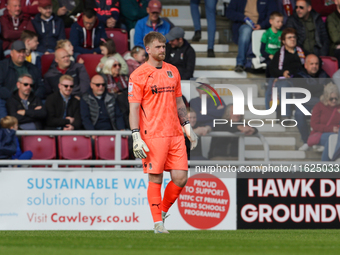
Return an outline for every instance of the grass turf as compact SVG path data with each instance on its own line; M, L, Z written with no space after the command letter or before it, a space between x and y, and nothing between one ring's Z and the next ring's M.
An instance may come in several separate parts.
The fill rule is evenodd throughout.
M9 254L18 255L23 254L46 255L63 254L61 255L76 254L94 254L98 255L107 254L155 254L159 255L174 254L205 254L209 255L222 254L291 254L306 254L310 255L319 254L325 255L334 254L339 254L340 248L340 230L239 230L235 231L171 231L169 235L161 234L156 235L150 231L0 231L0 254L5 255Z

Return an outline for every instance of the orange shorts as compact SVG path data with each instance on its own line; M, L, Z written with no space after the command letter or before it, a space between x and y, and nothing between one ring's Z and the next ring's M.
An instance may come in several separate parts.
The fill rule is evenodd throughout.
M144 159L142 159L143 165L143 169L144 173L159 174L164 172L162 171L177 170L188 170L188 160L187 156L185 143L184 136L177 136L173 137L167 137L147 139L143 141L147 144L150 151L146 153L147 157Z

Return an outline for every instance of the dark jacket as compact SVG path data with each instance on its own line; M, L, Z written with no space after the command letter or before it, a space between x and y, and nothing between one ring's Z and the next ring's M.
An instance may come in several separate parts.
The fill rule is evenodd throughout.
M39 12L32 21L35 30L38 35L39 44L37 48L38 53L39 52L44 52L48 49L55 49L57 41L66 38L65 33L64 24L63 20L54 14L51 14L53 18L49 21L47 22L41 19L41 15Z
M120 0L120 16L122 21L127 27L128 32L133 28L134 28L138 20L143 18L147 16L148 14L146 11L147 6L149 1L147 0L138 0L140 1L132 0Z
M17 147L16 140L16 134L15 130L11 129L3 128L0 127L0 159L10 159L12 155L14 155L16 152Z
M238 44L239 30L240 26L244 24L244 20L245 16L244 13L247 1L248 0L232 0L229 4L225 14L227 18L233 21L232 29L233 37L233 41ZM272 0L257 0L257 11L259 15L257 24L261 25L261 29L266 29L270 27L269 21L269 17L272 12L278 10L277 6L276 1Z
M327 21L326 22L327 28L330 38L331 43L330 50L330 55L334 55L334 51L336 50L336 46L339 45L340 45L340 14L337 10L327 17Z
M47 97L46 102L47 115L46 124L46 129L55 129L59 127L64 128L67 124L71 124L69 120L63 118L66 105L59 91L59 90ZM80 112L80 105L79 100L72 95L69 100L67 105L66 116L73 117L75 122L71 123L75 130L81 129L82 126Z
M189 43L184 39L184 44L179 48L172 48L169 42L166 46L166 53L165 62L169 63L177 67L181 77L181 80L190 80L193 76L195 65L196 56L195 51Z
M95 126L98 120L100 113L100 107L97 100L93 94L92 90L90 90L82 96L80 103L80 110L81 114L82 122L86 130L96 130ZM114 95L105 92L103 96L104 96L104 103L106 107L107 113L108 113L113 130L120 130L125 128L125 125L122 113L118 105Z
M101 53L99 46L101 39L106 39L107 37L105 29L105 25L97 20L92 30L86 30L83 23L82 15L78 17L78 21L72 24L70 34L70 41L74 47L74 52L84 54L91 54L95 52L99 54ZM94 38L92 38L93 32L94 30ZM90 36L91 40L88 40Z
M5 10L4 15L0 17L1 29L1 38L3 41L3 50L10 49L11 44L16 40L19 40L22 32L24 31L22 30L29 30L35 32L34 28L31 22L31 16L23 13L22 12L19 16L19 24L16 31L14 28L14 25L12 17L9 13L8 10Z
M86 8L92 8L97 12L97 16L99 19L99 21L105 24L108 18L112 17L118 22L120 12L119 8L119 4L120 4L118 0L113 0L109 1L105 0L85 0L85 4Z
M31 92L28 99L29 104L28 106L28 110L25 109L18 94L18 91L14 91L12 95L7 101L6 103L7 111L9 115L17 118L18 120L18 124L20 125L22 124L34 122L35 125L37 130L39 130L43 129L43 121L45 118L47 114L45 106L42 104L41 100L37 97ZM25 115L23 116L18 114L17 111L19 110L25 110ZM38 106L42 106L41 110L36 110L34 109Z
M65 15L59 17L64 21L65 27L69 28L74 22L74 20L69 16L75 16L79 13L81 13L84 11L84 7L83 0L74 0L75 5L73 9L68 11ZM53 3L52 9L54 14L57 15L58 9L62 7L63 7L60 0L52 0L52 5Z
M11 58L6 58L0 62L0 86L5 89L1 91L7 90L9 93L1 93L0 98L5 99L11 96L11 93L17 89L16 84L18 80L18 75L16 69L14 68L14 64ZM45 88L43 82L41 78L41 71L35 66L29 62L25 61L23 65L27 68L29 74L33 77L34 87L33 87L35 95L42 99L45 97Z
M83 64L82 64L71 62L71 64L65 73L73 77L74 81L74 87L72 93L72 95L76 95L80 96L88 90L90 86L90 79L86 70ZM59 83L59 78L63 75L57 68L57 63L54 63L46 73L44 77L44 79L46 90L46 94L48 95L56 91L59 91L58 85Z
M318 56L327 56L329 52L329 45L330 43L327 30L325 24L322 19L321 17L316 11L312 10L310 13L315 25L315 40L316 44L314 47L314 52L310 52L315 54ZM303 47L304 42L306 38L306 33L305 28L303 24L300 20L295 11L294 14L288 18L286 25L287 29L289 27L294 28L297 32L298 37L297 40L297 45L301 47Z

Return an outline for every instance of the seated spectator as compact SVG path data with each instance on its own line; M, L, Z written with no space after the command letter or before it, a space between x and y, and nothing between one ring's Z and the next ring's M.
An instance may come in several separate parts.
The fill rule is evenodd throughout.
M209 159L218 160L225 160L229 157L238 157L238 143L239 137L213 137L210 144L209 155ZM257 129L247 125L239 124L230 124L233 123L239 123L243 121L243 115L237 115L233 114L233 104L228 104L222 117L222 119L228 120L228 124L218 124L213 127L212 131L222 131L234 133L241 133L248 136L258 133Z
M55 51L55 63L52 64L50 68L47 72L44 77L45 87L46 85L46 91L47 95L59 90L59 79L62 75L67 74L74 78L73 79L74 88L72 90L72 94L79 97L89 89L90 79L88 74L85 69L84 65L70 61L70 57L68 53L63 49L61 48Z
M11 157L12 159L27 160L31 159L33 156L32 152L30 150L23 152L22 151L20 147L19 139L15 136L16 149L16 153ZM7 116L3 118L2 118L0 122L1 127L4 128L13 130L17 131L18 129L18 121L15 117L11 116Z
M18 90L13 92L12 96L8 99L6 103L7 111L9 115L17 118L20 129L25 130L39 130L43 129L43 122L46 116L46 110L41 101L38 97L36 97L32 91L33 83L33 77L29 74L26 73L19 76L18 80L17 85Z
M39 56L36 51L37 48L39 44L38 37L38 35L34 32L28 30L24 30L21 35L20 41L24 42L26 49L26 56L25 60L30 63L37 65L37 59ZM40 67L41 69L41 64Z
M15 130L6 128L2 128L0 124L0 159L11 159L11 158L16 152L17 147L16 142L16 134ZM1 119L1 124L3 120L5 117Z
M208 1L204 1L205 3L205 8L206 16L208 24L208 44L207 57L215 57L214 50L215 37L216 27L216 8L217 0L212 0ZM193 21L194 25L195 33L192 39L192 41L199 41L201 38L201 26L199 9L199 5L201 1L202 0L191 0L190 3L191 14Z
M275 1L269 0L258 1L242 0L231 0L226 11L226 17L233 21L232 29L233 35L233 40L238 46L238 53L236 63L235 72L243 72L245 68L244 67L246 63L246 55L249 48L251 44L251 37L253 30L266 29L270 26L269 21L269 17L272 12L277 10L277 6Z
M16 41L12 44L11 49L12 49L10 55L11 57L1 61L0 64L0 88L2 88L0 95L0 98L5 100L10 97L12 92L18 89L16 85L20 75L28 73L33 77L33 90L35 95L42 99L45 97L45 90L44 85L41 78L41 73L39 69L35 66L29 62L25 61L26 54L25 45L22 41Z
M194 74L196 56L195 51L192 47L188 42L188 41L184 39L184 30L179 27L175 27L170 30L169 34L164 35L168 41L166 45L166 56L164 61L173 65L177 68L180 74L182 80L190 80L190 78L193 78L193 72Z
M57 41L57 44L55 50L62 48L62 49L67 50L65 51L69 54L71 62L75 62L74 53L74 48L70 41L68 39L65 39ZM84 60L81 58L76 62L82 64L84 63Z
M52 0L53 6L53 13L58 16L62 19L64 23L66 28L69 28L76 21L78 16L84 11L84 5L83 0L75 0L71 1L67 0Z
M330 48L330 55L335 57L338 59L338 63L340 63L340 28L338 24L340 24L340 0L334 0L336 4L336 9L333 13L329 15L326 22L328 31L330 38L331 43Z
M202 99L201 99L203 94L207 94L202 88L209 91L211 90L204 84L206 84L213 87L213 85L208 82L210 81L206 78L201 77L197 79L196 80L194 84L198 93L199 93L199 97L198 97L191 99L189 103L191 108L196 112L197 121L197 125L202 126L210 125L211 127L213 124L213 120L216 119L221 118L225 110L225 104L222 99L222 105L215 106L215 102L214 101L209 95L207 98L207 114L202 116L201 111L201 105ZM215 95L214 97L216 102L219 102L219 100Z
M295 6L296 0L277 0L278 12L282 14L283 14L284 19L283 20L283 24L285 25L287 20L289 16L293 15L294 9L295 11Z
M118 60L121 65L120 74L127 75L129 74L129 71L128 66L126 62L122 56L117 52L116 51L116 47L114 42L112 39L108 38L109 39L102 39L100 43L100 46L101 54L104 55L101 59L100 62L97 67L96 70L98 73L102 72L102 68L103 68L105 63L109 57L113 57Z
M38 10L39 0L21 0L22 11L23 13L28 15L33 18L33 17L40 12Z
M119 107L123 113L125 125L128 130L129 128L129 114L128 91L128 83L129 77L124 75L120 75L120 71L121 65L118 60L111 56L105 63L103 70L103 74L105 74L105 78L107 83L107 93L115 94Z
M318 145L324 146L324 148L321 159L323 161L329 161L330 159L328 155L328 140L329 136L339 131L340 114L340 110L339 91L336 85L332 83L330 83L325 86L324 91L319 103L314 106L311 118L311 125L312 131L310 136L320 136L316 133L322 133ZM310 143L310 137L309 139L309 145L315 145Z
M164 35L166 35L170 30L170 24L164 20L159 17L161 12L162 8L161 2L157 0L151 0L148 5L147 10L148 16L142 19L138 20L135 27L134 44L135 46L139 46L144 47L144 44L143 39L145 35L152 31L156 31Z
M96 15L96 12L92 9L86 9L79 17L77 22L74 23L71 27L70 37L70 41L74 47L75 53L84 54L89 54L96 53L100 54L101 52L99 45L102 39L106 39L107 37L104 25L100 23Z
M80 104L79 99L72 95L72 93L74 86L73 78L69 75L63 75L59 78L59 82L58 86L59 90L47 97L46 102L47 115L46 124L46 129L72 130L79 130L82 126L80 112Z
M294 14L288 18L286 25L287 28L294 28L297 32L297 45L303 48L307 54L313 53L318 56L327 56L329 52L329 44L330 44L326 27L320 15L315 11L312 8L310 0L296 0L296 8Z
M123 115L113 94L107 93L106 86L104 79L101 75L95 75L91 80L91 89L86 93L82 97L80 103L80 109L82 121L83 125L86 130L125 130L125 125Z
M308 89L311 93L311 99L307 103L303 104L305 108L310 112L316 104L320 101L320 98L323 93L324 87L329 81L329 77L325 71L321 67L319 59L316 55L310 53L306 58L304 66L304 70L299 71L293 78L302 78L300 79L293 79L292 86ZM300 109L296 107L295 110L295 119L297 122L297 126L299 130L303 143L305 143L298 149L304 151L309 149L307 142L310 131L310 128L307 121L308 116L302 113ZM294 94L295 98L300 98L302 95L298 93Z
M38 35L39 44L37 50L41 55L47 52L47 53L54 52L56 45L57 41L66 38L65 33L64 24L63 20L56 15L52 13L52 0L39 0L39 6L38 8L39 12L32 21L35 30Z
M35 31L33 26L31 22L30 16L22 12L21 7L20 0L8 0L7 10L5 10L4 15L0 17L1 29L1 38L3 41L3 49L8 51L5 51L5 56L9 54L9 50L11 48L11 44L16 40L20 39L21 34L23 30Z
M119 9L119 1L117 0L113 0L109 1L105 0L85 0L85 4L86 8L94 9L97 13L97 16L100 22L106 25L106 27L111 28L117 27L118 23L120 10Z
M148 6L149 0L141 0L137 1L133 0L126 0L122 1L119 1L120 5L120 15L122 22L126 27L128 32L128 34L133 27L134 29L137 22L137 21L147 16L148 14L146 10L147 6Z
M139 46L134 46L134 48L130 51L132 52L128 52L124 55L124 59L125 59L129 69L129 75L142 64L145 62L145 51L143 47Z
M335 11L337 7L336 6L335 0L311 0L311 4L313 9L318 11L317 12L323 17L326 17Z

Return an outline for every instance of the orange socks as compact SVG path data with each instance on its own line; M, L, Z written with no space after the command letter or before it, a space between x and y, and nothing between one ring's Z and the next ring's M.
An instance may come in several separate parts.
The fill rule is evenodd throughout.
M176 200L181 192L183 188L184 187L180 187L173 183L173 181L170 181L167 185L167 186L164 193L164 197L162 203L162 208L161 208L163 212L168 212L169 209Z
M149 182L148 188L147 191L147 195L150 208L154 223L155 222L162 222L161 207L162 198L161 197L161 184L157 184L152 182Z

